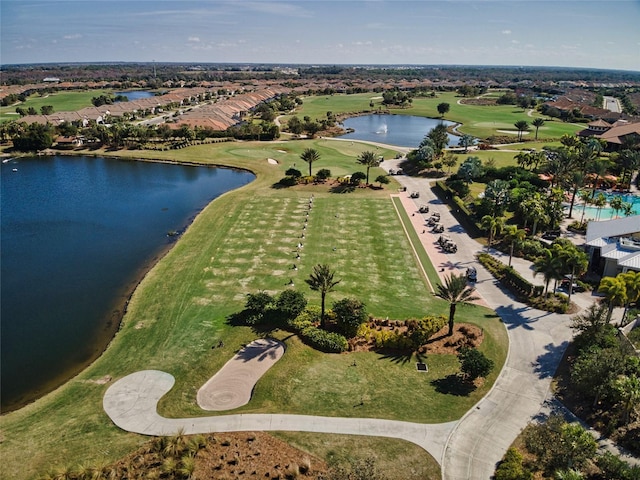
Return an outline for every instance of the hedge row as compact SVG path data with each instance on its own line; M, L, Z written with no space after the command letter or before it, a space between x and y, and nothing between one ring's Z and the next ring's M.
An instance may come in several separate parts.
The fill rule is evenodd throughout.
M521 276L511 267L504 264L492 256L486 253L480 253L477 257L480 263L488 269L492 275L500 280L504 284L515 294L522 298L528 298L542 295L543 290L543 286L537 286L532 284Z

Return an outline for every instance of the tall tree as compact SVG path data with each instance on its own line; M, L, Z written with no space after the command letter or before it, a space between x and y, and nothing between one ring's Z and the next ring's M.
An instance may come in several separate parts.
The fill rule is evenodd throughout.
M624 305L627 301L627 295L626 284L623 278L619 276L613 277L605 277L601 279L598 289L598 292L603 293L608 304L608 310L607 321L611 322L611 319L614 307Z
M545 249L542 255L535 260L533 265L534 269L534 277L538 274L542 274L545 282L545 294L547 294L550 281L553 279L558 280L561 276L561 271L562 265L560 259L555 255L554 255L550 249Z
M468 147L473 146L475 142L475 138L471 135L467 134L463 134L459 139L458 145L464 147L464 153L468 153Z
M535 140L539 139L538 138L538 131L541 126L544 125L545 121L545 120L539 117L537 118L535 118L532 122L532 124L535 128Z
M427 133L427 137L433 142L436 154L436 157L440 157L443 151L449 143L449 139L446 126L444 123L440 123L432 129Z
M325 329L325 301L327 293L330 293L341 280L334 280L335 271L334 273L327 264L318 264L313 267L313 270L309 277L305 281L313 291L319 291L321 296L321 327Z
M504 217L497 217L490 215L484 215L481 220L481 226L487 231L488 235L488 248L491 248L492 243L495 235L501 232L504 225Z
M371 151L364 151L359 155L356 162L366 167L366 184L369 185L369 172L371 167L376 167L380 165L381 161L375 153Z
M312 176L312 164L316 161L320 159L320 155L318 151L312 148L307 148L300 154L300 158L309 165L309 176Z
M528 122L524 120L520 120L514 124L518 132L518 141L522 141L523 132L528 131L530 127L529 126Z
M450 109L450 104L445 102L444 102L437 104L437 109L441 117L443 117Z
M515 225L510 225L505 228L505 236L507 240L510 244L510 252L509 261L508 265L511 266L514 249L515 244L524 240L526 236L526 232L524 229L520 229Z
M502 215L510 199L510 185L508 181L498 179L489 182L485 188L484 197L483 201L490 205L491 209L491 215L495 217Z
M623 424L628 425L632 419L640 410L640 378L635 375L622 375L613 382L613 387L622 410L623 418Z
M568 290L568 298L567 303L570 304L574 280L575 276L583 274L587 270L588 264L588 258L585 252L579 249L573 243L562 246L559 255L560 258L565 267L570 271L570 282Z
M455 313L458 304L465 305L472 305L472 302L479 299L474 294L476 288L468 286L466 276L463 274L458 275L452 274L444 279L444 285L438 283L436 290L435 295L449 303L448 336L453 335Z

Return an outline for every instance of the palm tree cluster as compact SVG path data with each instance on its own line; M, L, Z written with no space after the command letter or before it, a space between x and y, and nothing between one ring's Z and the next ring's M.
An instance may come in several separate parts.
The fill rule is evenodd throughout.
M457 305L473 305L472 302L480 298L474 295L476 289L468 285L465 274L456 275L452 274L444 279L444 284L438 284L436 288L435 295L448 302L450 306L449 310L448 327L447 336L453 335L454 327L454 321Z
M534 276L540 274L543 276L545 284L545 293L548 293L549 284L554 279L556 283L567 275L570 277L567 302L570 303L574 278L582 274L586 271L588 264L588 259L586 253L567 240L559 240L554 242L550 248L543 250L543 254L534 261Z

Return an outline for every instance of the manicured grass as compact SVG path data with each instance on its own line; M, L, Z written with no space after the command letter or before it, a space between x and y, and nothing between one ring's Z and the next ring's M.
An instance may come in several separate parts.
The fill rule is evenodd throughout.
M264 290L275 293L282 290L291 277L313 304L319 304L319 297L302 282L315 263L328 263L342 281L329 296L328 304L345 296L356 296L366 303L371 314L399 319L447 312L448 305L429 294L388 193L396 187L381 190L357 189L351 193L332 193L327 186L307 186L285 189L271 187L293 163L300 164L299 153L310 146L321 151L322 158L312 169L331 168L333 176L356 171L355 155L371 147L354 143L317 140L280 143L229 143L197 146L174 152L112 152L108 155L140 159L151 158L233 166L250 169L259 174L255 182L224 195L205 208L171 251L149 272L132 297L119 333L100 359L67 384L33 404L0 418L3 441L0 447L3 464L0 478L29 478L55 464L70 465L116 459L146 439L140 436L126 433L114 426L102 410L102 397L108 385L99 382L106 377L116 379L142 369L160 369L176 376L176 387L160 404L161 413L168 416L204 415L195 405L195 391L244 344L257 336L249 328L228 326L226 318L243 307L247 293ZM428 422L448 421L459 417L487 391L497 373L481 388L466 398L437 392L431 382L456 372L457 363L453 357L429 356L430 373L417 373L410 357L395 358L371 353L354 354L358 367L350 367L353 356L322 354L302 344L295 336L279 331L272 333L287 342L287 353L258 384L252 402L238 412L281 412L349 416L366 416ZM506 332L486 308L459 308L458 321L479 321L489 335L482 348L500 367L506 355ZM314 198L299 262L294 259L311 193ZM279 160L278 166L267 163L267 157ZM210 348L224 338L224 348ZM352 406L361 400L365 404L358 410ZM295 261L299 271L290 269Z
M409 442L394 439L377 437L357 437L338 435L326 435L306 433L279 432L273 434L300 449L325 459L330 467L343 466L347 468L356 459L361 460L372 459L379 472L384 472L384 477L390 480L439 480L441 476L440 468L437 462L421 448Z
M463 124L457 129L462 133L467 133L479 138L485 138L495 135L505 136L510 134L499 132L499 130L515 131L514 123L520 120L526 120L532 129L524 138L529 144L535 137L535 129L531 124L534 118L542 116L535 112L530 116L518 106L510 105L484 106L457 104L462 98L454 92L438 92L437 97L416 97L409 108L390 108L392 114L424 116L434 118L440 118L436 105L444 102L449 103L450 109L444 119ZM300 118L307 115L313 118L325 118L328 110L335 114L349 112L376 111L380 108L387 109L382 104L381 96L374 93L306 97L302 106L296 113ZM557 139L566 134L572 135L586 126L584 125L567 123L544 116L546 123L538 130L538 142L542 143L549 139ZM496 97L495 92L490 91L487 96ZM375 102L373 109L369 105L371 101ZM514 144L517 140L517 135L513 134Z
M53 106L54 112L71 111L75 111L92 106L91 99L100 95L112 93L111 91L103 90L88 90L90 91L56 92L42 95L32 95L23 103L4 107L0 107L0 122L12 120L19 120L20 116L14 113L17 106L27 109L30 107L36 108L38 115L42 106L49 105Z

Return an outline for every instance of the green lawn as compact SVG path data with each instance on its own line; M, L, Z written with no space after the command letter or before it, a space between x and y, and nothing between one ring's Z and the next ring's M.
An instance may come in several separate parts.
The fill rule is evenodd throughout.
M111 91L105 90L89 90L87 91L71 91L69 92L63 91L40 95L31 95L25 102L14 105L4 107L0 107L0 122L12 120L19 120L20 116L14 113L17 106L27 109L31 107L35 108L39 115L41 106L49 105L53 106L54 112L71 111L75 111L92 106L91 99L100 95L112 93Z
M146 276L132 297L119 333L100 359L67 384L33 404L0 418L2 467L0 478L29 478L55 464L69 465L118 458L146 439L117 429L103 412L101 400L107 386L99 381L107 376L116 379L142 369L160 369L177 377L174 389L161 401L160 412L168 416L200 416L205 414L195 406L195 391L244 344L257 336L249 328L228 326L227 316L242 309L247 293L264 290L275 293L284 289L291 278L315 305L320 298L303 283L315 263L329 263L342 281L328 299L328 304L345 296L356 296L364 301L372 314L400 319L446 312L449 305L431 296L389 196L395 185L383 190L357 189L350 193L332 193L327 186L308 186L282 190L271 187L294 162L300 168L299 153L311 145L323 155L312 169L330 168L334 176L359 170L354 158L369 146L356 143L316 140L312 141L261 143L225 143L193 147L174 152L109 152L138 159L152 158L233 166L252 170L258 174L257 180L214 201L198 217L174 247ZM429 356L430 373L417 373L410 357L388 357L374 353L326 355L309 348L287 332L272 332L287 343L287 354L259 381L252 402L238 412L282 412L344 416L366 416L425 422L441 422L458 418L488 391L506 357L506 331L492 312L480 307L459 308L458 320L479 323L488 335L481 348L498 366L484 386L467 397L438 393L432 381L444 378L458 370L454 357ZM314 197L300 259L294 259L311 193ZM219 339L224 339L224 348L210 349ZM278 166L267 163L267 157L279 160ZM353 405L363 400L364 406L356 410ZM348 367L356 357L358 367ZM290 268L295 261L299 268L297 272ZM394 152L379 150L385 156Z
M530 132L523 137L529 143L535 139L535 128L531 126L532 119L542 116L535 111L531 117L519 107L511 105L485 106L457 104L462 98L454 92L439 92L436 97L415 97L410 108L390 108L391 113L402 115L411 115L440 118L436 105L445 102L451 106L444 119L463 124L459 128L460 133L467 133L479 138L485 138L495 135L510 135L499 130L515 131L514 123L521 120L527 121L531 127ZM307 115L314 119L326 118L326 111L337 113L358 112L376 110L383 108L381 95L373 93L366 94L318 96L304 98L304 102L297 114L300 118ZM572 135L586 126L584 125L566 123L543 116L547 122L538 130L538 142L541 146L547 140L560 138L564 134ZM487 97L495 97L497 92L489 91ZM369 106L371 101L375 102L373 109ZM517 142L517 136L514 132L513 137Z

